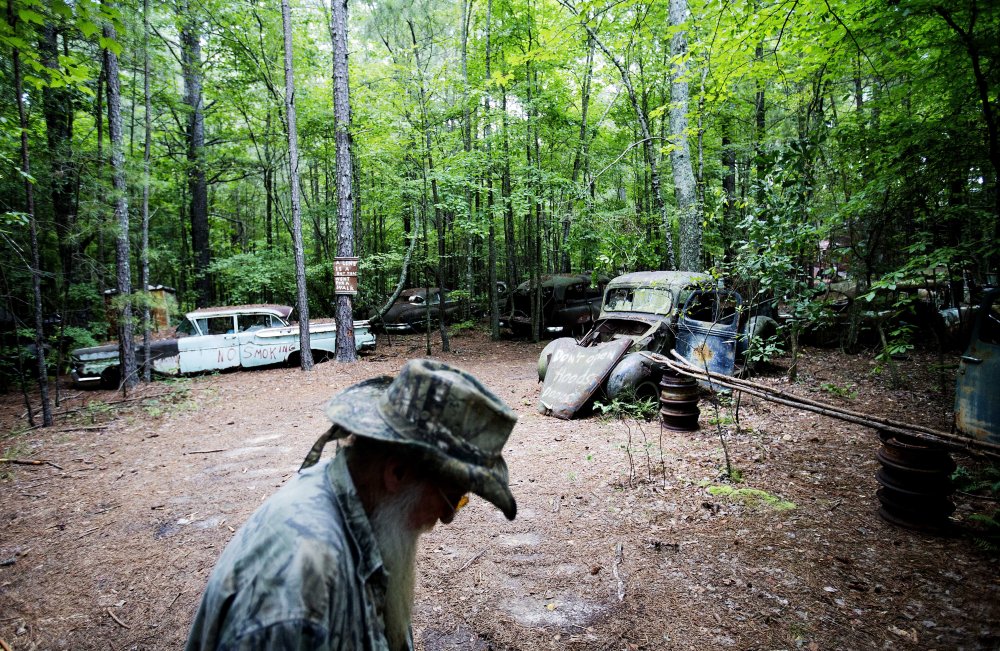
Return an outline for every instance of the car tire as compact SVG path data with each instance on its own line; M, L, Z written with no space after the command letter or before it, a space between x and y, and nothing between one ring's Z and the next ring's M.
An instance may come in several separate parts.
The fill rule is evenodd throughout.
M101 379L100 383L102 388L113 390L117 390L121 383L121 375L119 366L115 365L107 368L101 373Z

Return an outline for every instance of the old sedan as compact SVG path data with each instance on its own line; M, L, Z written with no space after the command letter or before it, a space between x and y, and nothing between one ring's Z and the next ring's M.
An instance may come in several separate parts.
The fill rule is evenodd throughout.
M583 333L589 329L600 312L601 300L608 279L605 275L594 278L589 274L564 274L545 275L540 278L541 302L540 334L551 333ZM531 305L533 297L531 281L525 281L518 286L511 296L508 312L501 321L501 326L511 330L513 334L521 336L530 335L532 326L532 312Z
M430 288L412 288L402 290L398 298L380 319L372 319L372 327L389 332L409 332L424 331L429 318L432 327L437 324L443 312L447 321L451 321L458 317L464 305L463 301L454 299L445 289L446 301L442 304L440 287Z
M176 337L154 341L151 345L152 371L160 375L175 375L238 368L248 368L299 363L299 326L288 321L294 308L278 305L246 305L199 309L188 313L176 329ZM117 386L120 380L118 344L77 349L71 352L71 374L76 385L100 385L111 388ZM335 354L336 323L331 320L309 322L310 348L318 362ZM371 332L367 321L354 321L355 346L358 351L373 350L376 345L375 335ZM138 363L142 364L143 354L141 346L137 346L136 355Z

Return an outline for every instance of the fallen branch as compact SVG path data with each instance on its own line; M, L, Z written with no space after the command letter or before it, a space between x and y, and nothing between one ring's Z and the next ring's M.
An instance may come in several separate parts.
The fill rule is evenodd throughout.
M484 548L467 561L463 566L456 570L456 573L461 572L469 567L473 563L486 553L487 549Z
M617 593L619 602L623 601L625 596L625 587L624 582L619 572L619 566L623 560L623 545L620 541L616 547L616 552L612 567L613 576L617 581Z
M663 363L676 372L732 390L743 392L772 402L850 422L874 429L923 440L952 449L975 452L992 456L1000 456L1000 445L963 436L940 431L924 426L896 421L890 419L862 414L824 403L790 394L746 380L730 377L707 371L692 365L675 351L670 351L680 361L674 361L657 354L656 361Z
M114 614L110 607L105 610L109 615L115 622L121 626L126 629L130 629L131 627L125 623Z
M0 639L0 648L4 651L12 651L10 646L2 639Z
M182 453L185 455L206 454L210 454L222 452L226 452L226 449L213 449L209 450L202 450L186 452Z
M26 460L10 458L0 458L0 463L7 463L17 465L37 466L48 465L56 468L63 471L63 468L54 462L47 460Z

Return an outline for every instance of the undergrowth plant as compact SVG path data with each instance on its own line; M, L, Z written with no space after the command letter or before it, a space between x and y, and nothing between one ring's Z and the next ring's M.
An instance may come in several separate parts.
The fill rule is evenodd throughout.
M1000 465L987 465L979 468L969 468L965 466L959 466L952 475L952 481L957 491L982 497L996 502L1000 496ZM982 550L995 555L1000 554L1000 508L992 508L985 512L976 512L967 517L969 521L975 523L976 527L971 536L974 544Z

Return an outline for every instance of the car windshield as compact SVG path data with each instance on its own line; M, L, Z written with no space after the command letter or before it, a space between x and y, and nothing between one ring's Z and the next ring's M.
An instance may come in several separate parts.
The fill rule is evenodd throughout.
M668 314L673 306L672 294L668 288L644 287L617 287L609 290L605 299L604 310L619 312L636 312L660 314Z

